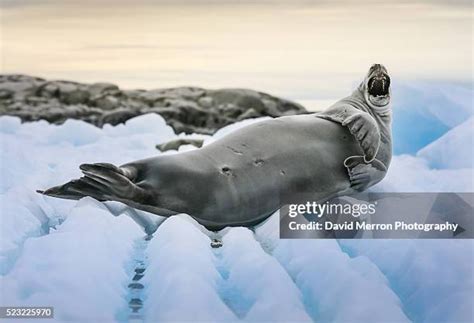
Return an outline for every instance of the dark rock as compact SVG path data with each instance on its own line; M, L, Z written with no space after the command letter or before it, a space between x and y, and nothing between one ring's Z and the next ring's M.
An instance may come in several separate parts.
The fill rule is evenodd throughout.
M94 104L99 108L105 110L111 110L115 109L119 107L120 103L119 99L111 95L104 95L94 99Z
M164 95L162 91L156 90L149 90L151 91L141 92L138 97L141 101L142 101L151 106L162 103L162 102L168 97Z
M235 104L226 104L224 105L220 105L218 108L219 111L225 116L231 118L238 118L243 112L244 114L245 109L242 108L234 105ZM250 110L255 111L252 107L248 111Z
M25 102L28 104L34 105L38 105L42 103L47 103L48 101L48 99L46 98L33 96L29 96L25 98Z
M11 99L13 96L14 92L12 90L6 89L0 89L0 100L4 100Z
M66 104L75 104L86 103L89 98L90 94L86 90L82 89L80 85L76 83L72 82L61 81L56 83L58 86L59 97L60 101Z
M208 96L203 97L199 98L198 103L201 107L206 108L212 108L214 103L213 98Z
M128 120L140 114L136 111L124 109L118 109L108 112L104 113L101 118L100 123L102 125L107 124L116 125L121 123L125 123Z
M280 116L282 111L280 111L278 110L278 106L276 102L271 100L263 99L262 101L266 107L266 111L268 115L273 116Z
M168 142L156 145L157 149L163 152L170 150L178 150L180 146L185 145L192 145L198 148L202 147L203 143L203 140L197 139L176 139L178 140L173 140Z
M106 92L111 92L119 90L119 88L117 85L109 83L92 83L88 88L89 92L91 95L92 96L97 96L102 94Z
M41 118L51 123L55 123L60 124L64 122L66 118L65 119L64 113L64 109L60 108L52 107L54 108L49 109L47 112L41 115Z
M54 82L47 82L42 85L38 87L37 94L39 96L40 96L48 98L59 97L59 85Z
M239 116L238 116L237 120L242 120L252 118L256 118L262 116L257 111L252 108L251 108Z
M220 128L240 120L264 116L276 117L280 116L307 113L301 105L263 93L246 89L228 89L210 90L194 87L183 87L148 90L122 90L116 85L109 83L84 84L67 81L48 81L40 78L23 75L0 75L0 115L11 115L20 117L22 121L46 120L51 123L60 124L70 118L79 119L100 127L106 124L116 125L136 116L149 113L159 113L177 133L190 133L212 134Z
M210 91L209 95L213 98L217 105L228 104L232 104L235 106L241 107L247 109L253 108L255 110L262 113L267 109L262 101L258 92L252 90L240 89L223 89L219 90Z
M17 75L13 75L11 78L7 76L1 79L0 84L0 90L13 94L13 96L9 95L16 100L22 101L26 96L30 96L34 95L38 87L41 83L36 78L26 79L21 78L17 78Z

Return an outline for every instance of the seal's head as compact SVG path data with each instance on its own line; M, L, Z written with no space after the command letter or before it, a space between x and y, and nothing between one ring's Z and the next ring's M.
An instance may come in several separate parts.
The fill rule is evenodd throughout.
M373 64L370 68L368 73L362 84L361 89L363 93L365 99L368 105L373 108L382 108L387 106L390 102L390 85L391 81L386 68L380 64Z

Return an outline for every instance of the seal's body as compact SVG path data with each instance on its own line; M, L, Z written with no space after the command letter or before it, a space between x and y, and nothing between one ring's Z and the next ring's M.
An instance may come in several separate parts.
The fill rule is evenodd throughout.
M282 117L253 124L238 130L200 149L172 155L164 155L129 163L119 167L104 163L80 165L85 177L50 189L42 193L52 196L77 199L87 195L97 199L120 201L133 207L165 216L180 213L188 213L206 227L215 229L230 225L253 225L270 215L285 203L294 203L310 197L315 201L323 201L340 194L346 194L363 189L383 178L389 161L386 157L387 144L380 145L380 121L370 115L370 107L365 103L366 111L356 105L364 105L364 96L353 94L355 102L346 99L330 108L326 113ZM383 156L383 162L373 158Z
M333 122L313 116L304 115L283 117L257 123L241 129L203 148L179 154L160 156L127 164L122 168L139 170L135 180L145 187L151 187L155 192L151 204L176 212L190 214L208 227L231 225L252 225L278 209L284 201L293 201L304 194L306 198L310 192L315 200L325 199L339 192L349 189L350 185L343 163L347 157L363 153L348 130Z

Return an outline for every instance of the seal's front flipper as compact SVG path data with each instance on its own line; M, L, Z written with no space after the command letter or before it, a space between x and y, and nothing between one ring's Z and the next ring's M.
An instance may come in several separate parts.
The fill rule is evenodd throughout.
M41 190L37 190L38 193L49 196L66 199L78 200L86 196L90 196L100 201L105 201L106 199L102 193L102 192L92 185L83 177L79 179L68 182L62 185L56 186L43 191Z
M377 154L381 141L380 130L374 118L368 113L348 105L337 105L325 111L318 113L317 116L321 118L339 123L343 126L347 127L358 142L364 153L365 157L365 162L367 163L373 160Z
M383 179L387 171L387 169L383 163L376 159L369 163L365 163L364 157L360 156L354 156L346 159L344 163L345 167L347 168L351 186L353 189L360 192L377 183Z
M362 148L364 152L366 162L373 161L377 153L380 143L380 132L376 122L373 117L369 114L364 112L360 112L350 116L342 122L342 125L348 127L349 130L359 143Z

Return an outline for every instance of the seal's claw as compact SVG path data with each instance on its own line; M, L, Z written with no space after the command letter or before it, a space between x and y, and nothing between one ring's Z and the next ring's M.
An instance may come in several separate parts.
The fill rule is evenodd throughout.
M378 182L382 178L386 171L385 166L381 162L376 159L369 164L360 162L362 157L353 157L353 159L346 161L345 166L347 167L351 188L357 191L362 191L366 189L370 186Z
M356 137L358 141L361 141L365 139L369 132L368 131L364 126L357 134Z
M372 161L375 157L375 149L373 147L369 147L366 153L365 160L367 162Z
M364 150L364 151L368 152L370 149L370 142L367 140L363 140L359 142L361 143L360 144Z

